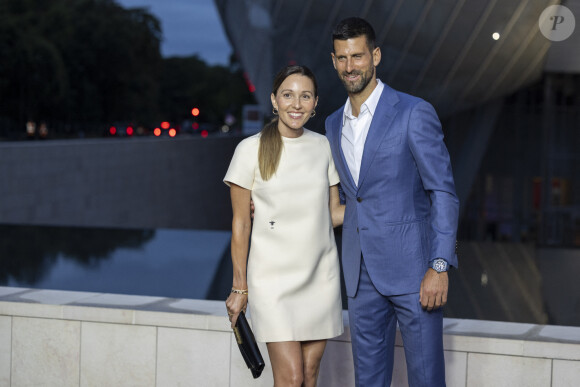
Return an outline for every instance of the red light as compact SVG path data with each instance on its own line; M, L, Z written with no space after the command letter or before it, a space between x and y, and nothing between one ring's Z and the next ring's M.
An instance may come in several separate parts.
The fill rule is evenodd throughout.
M128 128L127 126L126 132L128 136L132 136L134 132L133 127L129 126Z
M115 135L116 133L116 127L112 126L109 129L110 136L111 135Z
M161 123L161 128L164 129L168 129L170 127L170 123L166 121L165 121Z
M206 138L208 135L208 131L206 130L202 130L201 133L201 137Z
M171 137L175 137L177 132L176 131L174 128L170 128L172 129L169 129L169 136Z
M192 115L195 117L199 116L200 112L199 108L196 107L191 110Z
M195 130L199 129L199 123L195 122L192 124L192 128Z
M155 128L154 131L154 135L156 136L160 136L161 134L161 129L159 128Z
M250 80L248 75L247 72L244 72L243 75L245 79L248 89L251 93L254 93L255 91L256 90L254 85L251 80Z

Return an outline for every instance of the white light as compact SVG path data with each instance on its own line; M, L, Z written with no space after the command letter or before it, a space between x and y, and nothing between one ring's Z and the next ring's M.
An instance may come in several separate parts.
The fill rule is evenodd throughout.
M495 40L499 40L500 36L501 35L497 32L496 32L492 34L492 38Z

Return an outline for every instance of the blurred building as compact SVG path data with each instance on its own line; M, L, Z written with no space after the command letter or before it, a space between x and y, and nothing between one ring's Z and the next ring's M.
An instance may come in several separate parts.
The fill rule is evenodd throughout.
M461 239L518 241L530 240L549 245L580 245L580 49L580 26L564 41L546 37L540 26L540 18L549 6L564 4L580 21L580 1L524 0L511 1L483 0L365 0L361 1L319 0L274 1L270 0L215 0L229 39L265 114L269 114L271 85L274 74L282 67L290 63L305 64L313 70L318 79L320 99L316 118L308 127L324 133L324 118L345 103L346 95L331 63L331 33L335 24L344 17L357 16L365 18L374 26L383 57L376 76L396 89L422 97L433 104L442 119L448 147L451 153L458 194L462 204L460 234ZM570 28L571 18L549 13L555 29Z

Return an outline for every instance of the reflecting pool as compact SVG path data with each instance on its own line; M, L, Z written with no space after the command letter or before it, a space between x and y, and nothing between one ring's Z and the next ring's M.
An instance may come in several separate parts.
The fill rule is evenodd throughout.
M231 287L232 269L230 254L230 232L220 231L173 229L126 229L9 225L0 225L0 286L109 293L192 299L225 300ZM525 244L460 241L458 251L460 268L449 272L449 298L443 313L446 317L470 319L522 322L526 323L580 326L580 281L576 281L580 268L580 249L547 249ZM340 229L335 229L339 252L341 239ZM347 300L343 296L343 308L347 309ZM346 294L342 282L342 296Z
M222 231L164 229L146 230L15 225L0 225L0 286L111 293L197 299L226 299L231 282L231 267L229 248L231 233Z

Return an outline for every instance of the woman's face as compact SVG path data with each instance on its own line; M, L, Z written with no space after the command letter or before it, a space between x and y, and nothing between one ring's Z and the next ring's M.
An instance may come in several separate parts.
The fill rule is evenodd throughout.
M272 94L271 99L273 107L278 110L279 117L278 128L281 134L286 137L297 137L301 135L303 131L303 127L311 116L317 104L317 97L315 97L314 85L312 81L309 77L299 74L292 74L284 80L278 89L276 95Z

